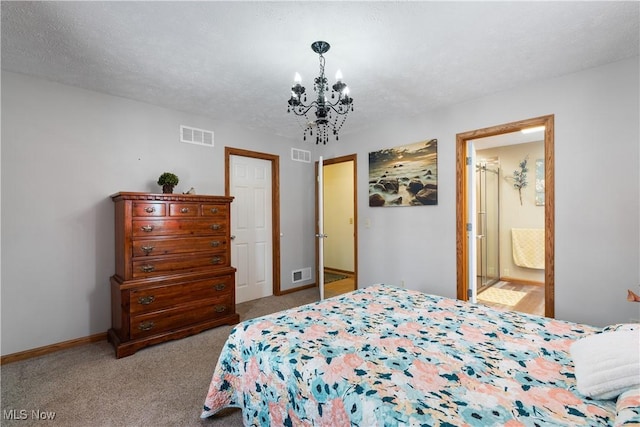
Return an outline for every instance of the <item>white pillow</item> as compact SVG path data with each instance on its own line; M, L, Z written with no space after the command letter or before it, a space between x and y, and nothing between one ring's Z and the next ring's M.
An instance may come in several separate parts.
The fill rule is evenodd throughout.
M640 330L619 330L595 334L579 339L571 345L570 350L574 363L578 391L585 396L597 399L612 399L629 389L640 386Z

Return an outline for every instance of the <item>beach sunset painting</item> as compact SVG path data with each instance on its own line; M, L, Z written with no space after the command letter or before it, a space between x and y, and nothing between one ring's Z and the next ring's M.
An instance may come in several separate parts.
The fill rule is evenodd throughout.
M374 207L414 206L437 205L438 186L437 181L437 139L429 139L424 141L377 151L369 152L369 206Z

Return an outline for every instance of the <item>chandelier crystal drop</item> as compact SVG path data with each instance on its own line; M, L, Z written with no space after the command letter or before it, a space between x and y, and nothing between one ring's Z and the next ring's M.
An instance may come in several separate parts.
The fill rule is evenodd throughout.
M342 74L339 69L336 73L336 83L331 86L331 91L329 92L328 80L325 76L325 59L323 55L330 49L329 43L322 41L317 41L311 44L312 50L319 55L320 73L314 80L314 90L317 96L311 103L307 104L306 89L301 84L301 78L299 74L295 73L294 85L291 89L291 96L288 102L288 113L293 112L296 116L304 117L305 122L302 126L304 131L303 141L307 139L307 135L316 137L316 144L322 143L326 145L330 135L334 135L338 141L338 133L342 127L349 112L353 110L353 98L349 96L349 89L342 79ZM310 118L310 114L316 115Z

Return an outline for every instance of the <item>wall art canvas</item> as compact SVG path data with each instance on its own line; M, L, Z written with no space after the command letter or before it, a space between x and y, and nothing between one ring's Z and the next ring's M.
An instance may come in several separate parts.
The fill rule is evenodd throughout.
M369 207L415 206L437 205L438 196L437 173L437 139L430 139L421 142L398 146L369 153Z

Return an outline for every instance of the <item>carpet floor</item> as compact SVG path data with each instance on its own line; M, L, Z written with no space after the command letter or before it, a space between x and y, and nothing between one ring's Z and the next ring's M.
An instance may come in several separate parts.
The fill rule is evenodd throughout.
M233 427L243 425L240 409L230 409L202 421L199 417L218 356L231 330L232 326L223 326L189 337L146 348L128 357L116 359L111 345L106 341L84 345L43 356L0 366L2 426L50 425L55 426L200 426ZM311 288L290 294L251 301L236 305L242 321L316 301L319 297L317 288ZM53 415L53 420L43 421L38 419L38 414Z

